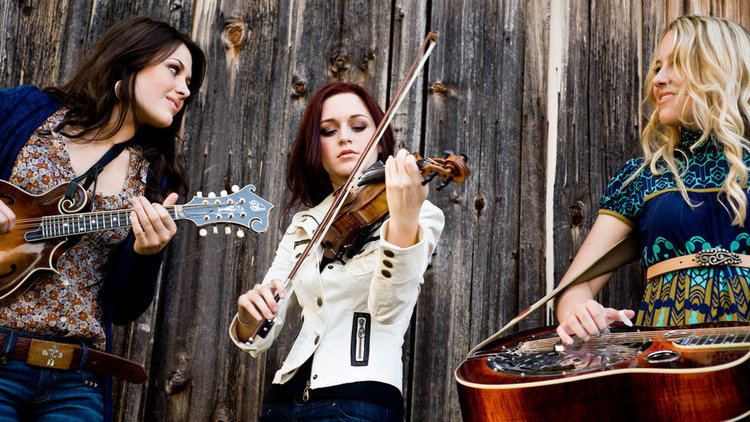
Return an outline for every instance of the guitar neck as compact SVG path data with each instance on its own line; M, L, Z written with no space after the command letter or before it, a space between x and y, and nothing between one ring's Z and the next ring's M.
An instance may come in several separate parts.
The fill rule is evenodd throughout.
M589 343L593 344L598 343L616 344L635 343L642 342L657 337L662 337L682 347L701 347L735 345L750 345L750 326L738 326L734 327L698 328L691 329L687 328L676 329L671 331L665 330L616 332L591 337ZM531 352L538 352L550 350L560 341L556 335L552 337L522 342L518 351Z

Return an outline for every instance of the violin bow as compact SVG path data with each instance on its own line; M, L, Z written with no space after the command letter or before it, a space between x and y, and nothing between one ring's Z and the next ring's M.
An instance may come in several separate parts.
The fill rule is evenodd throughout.
M433 32L429 32L425 37L416 58L412 63L409 70L400 85L384 116L357 161L352 172L335 197L332 204L315 230L311 239L295 263L284 283L284 289L290 292L295 277L306 259L312 252L317 249L344 203L361 171L365 160L371 150L378 144L395 115L395 113L405 98L409 90L415 81L435 46L439 36ZM251 330L252 334L247 342L249 346L257 335L264 339L276 321L263 319ZM274 300L281 301L277 293ZM248 326L252 328L252 323Z

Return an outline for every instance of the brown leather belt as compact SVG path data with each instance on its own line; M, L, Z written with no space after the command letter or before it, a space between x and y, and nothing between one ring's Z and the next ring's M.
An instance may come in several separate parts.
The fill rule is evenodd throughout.
M144 383L147 379L147 375L143 366L135 362L92 348L87 348L87 356L81 368L80 364L83 353L83 347L76 344L62 343L26 337L18 332L14 348L7 353L7 357L24 361L29 365L64 370L79 369L100 374L113 376L135 384ZM6 333L0 333L0 345L4 344Z
M646 277L649 279L667 273L678 270L697 267L728 266L732 266L750 268L750 255L734 253L722 248L714 248L689 255L681 256L665 260L648 267Z

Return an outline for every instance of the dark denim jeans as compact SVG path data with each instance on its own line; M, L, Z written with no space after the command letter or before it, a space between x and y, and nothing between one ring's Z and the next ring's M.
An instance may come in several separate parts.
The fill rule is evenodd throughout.
M103 421L103 404L102 377L91 372L80 370L60 370L29 365L23 361L7 358L0 362L0 422L21 421L65 422L70 421ZM0 354L12 346L7 343L0 345ZM4 332L10 331L0 328Z
M292 421L350 421L399 422L403 421L403 415L388 408L357 400L313 400L306 403L294 401L279 403L264 404L259 420L261 422Z

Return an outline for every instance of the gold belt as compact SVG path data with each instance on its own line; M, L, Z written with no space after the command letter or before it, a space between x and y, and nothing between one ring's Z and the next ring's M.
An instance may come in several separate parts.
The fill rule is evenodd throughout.
M728 266L732 266L750 268L750 255L734 253L722 248L717 247L692 254L676 257L657 263L647 268L647 279L678 270L697 267Z

